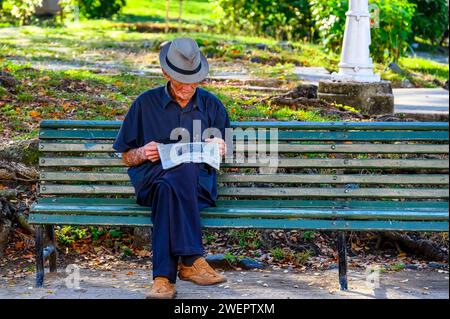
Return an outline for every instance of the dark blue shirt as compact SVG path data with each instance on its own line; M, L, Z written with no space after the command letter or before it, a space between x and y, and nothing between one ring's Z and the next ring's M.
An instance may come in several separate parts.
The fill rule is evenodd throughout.
M190 142L194 142L194 133L193 120L199 120L201 135L206 128L217 128L225 140L225 128L230 127L230 121L224 106L216 96L202 88L197 88L195 94L184 109L168 94L168 85L155 88L142 93L132 104L126 115L117 137L113 145L114 149L119 152L125 152L131 149L139 148L152 141L160 143L175 143L181 140L180 136L178 140L171 140L170 135L173 129L181 127L187 130L190 135ZM152 162L148 160L138 166L128 168L128 173L135 189L138 204L144 205L149 195L149 180L151 180L152 169L161 161ZM217 182L216 171L207 164L200 164L200 171L199 184L210 193L211 197L215 202L217 196ZM200 136L196 141L203 141Z

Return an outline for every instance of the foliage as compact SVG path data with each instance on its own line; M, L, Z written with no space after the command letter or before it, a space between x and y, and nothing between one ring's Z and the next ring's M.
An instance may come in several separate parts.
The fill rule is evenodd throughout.
M28 24L33 16L35 12L36 7L42 6L42 0L5 0L0 2L0 16L4 15L11 20L16 22L21 25Z
M415 35L431 41L435 45L439 43L448 27L449 23L448 8L449 10L448 0L410 0L410 2L416 4L417 8L412 23L412 27Z
M56 228L55 230L56 238L58 242L64 245L71 245L76 241L85 237L86 237L87 233L87 229L82 227L64 226L59 227L61 228Z
M348 0L310 0L311 6L311 13L314 20L317 31L321 39L322 43L328 50L328 51L335 50L341 46L345 29L346 13L348 9Z
M403 55L408 46L408 40L411 34L412 28L412 19L415 12L415 5L405 0L374 0L370 1L372 8L378 8L379 16L379 25L371 29L371 35L372 39L371 52L375 61L397 61L401 55ZM317 27L323 43L328 50L336 51L341 47L345 28L345 22L346 18L345 14L348 9L348 0L310 0L312 9L312 15Z
M118 13L119 13L121 9L125 6L127 0L78 0L78 4L81 16L91 19L102 18L108 18L112 17Z
M220 22L223 28L229 30L229 25L234 31L239 30L252 32L254 34L271 36L278 39L289 40L308 38L312 39L312 22L308 0L282 0L278 1L268 0L247 1L243 0L216 0L215 3L219 12Z
M256 230L247 230L243 229L245 230L230 230L229 235L231 240L236 241L237 241L239 246L245 249L256 249L260 247L261 245L260 236L260 232Z

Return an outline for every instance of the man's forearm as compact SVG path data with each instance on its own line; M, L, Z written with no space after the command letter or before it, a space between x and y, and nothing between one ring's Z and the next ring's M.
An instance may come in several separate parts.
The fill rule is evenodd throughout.
M145 157L144 147L141 147L136 149L132 149L122 154L122 161L124 162L126 166L136 166L141 164L147 160L146 155Z

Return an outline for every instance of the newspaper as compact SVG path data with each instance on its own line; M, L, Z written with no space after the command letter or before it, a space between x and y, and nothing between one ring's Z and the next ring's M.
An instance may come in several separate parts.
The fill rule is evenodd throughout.
M162 144L158 144L157 146L163 169L168 169L183 163L189 162L200 163L206 163L218 170L220 169L220 162L221 158L220 155L219 144L215 142L197 142L193 143L182 143Z

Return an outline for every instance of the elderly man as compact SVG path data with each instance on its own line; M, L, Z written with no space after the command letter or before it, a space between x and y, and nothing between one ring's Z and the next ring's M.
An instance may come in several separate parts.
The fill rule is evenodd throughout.
M188 38L178 38L163 46L159 57L164 76L168 81L166 85L149 90L143 93L132 103L113 146L115 150L123 153L122 157L135 190L138 205L151 207L153 228L152 238L153 260L153 286L146 298L174 298L176 294L175 284L178 270L178 279L190 281L199 285L209 285L225 282L226 278L211 268L204 258L200 220L200 210L215 205L217 194L216 171L206 163L183 163L169 169L163 169L157 147L158 143L174 143L178 141L170 138L174 129L189 132L190 142L197 141L195 137L194 120L201 124L201 132L208 128L216 128L225 137L225 128L230 127L229 117L224 106L216 96L197 86L205 79L209 71L207 60L200 51L195 41ZM220 137L209 135L201 141L219 143L221 157L225 152L225 141Z

